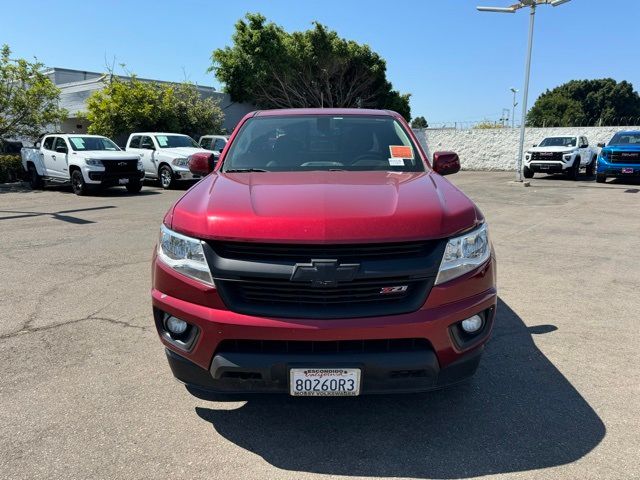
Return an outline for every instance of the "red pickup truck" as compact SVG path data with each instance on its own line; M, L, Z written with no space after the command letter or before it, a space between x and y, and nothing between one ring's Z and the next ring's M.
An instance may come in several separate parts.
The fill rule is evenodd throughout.
M437 151L430 162L404 119L394 111L354 109L295 109L253 112L241 121L214 167L208 154L194 154L188 161L193 172L207 175L172 206L164 218L153 260L152 304L156 326L174 376L202 399L222 393L281 392L296 396L335 395L350 396L369 393L426 391L459 382L474 374L491 331L496 309L496 266L484 217L473 202L442 176L460 170L457 154Z

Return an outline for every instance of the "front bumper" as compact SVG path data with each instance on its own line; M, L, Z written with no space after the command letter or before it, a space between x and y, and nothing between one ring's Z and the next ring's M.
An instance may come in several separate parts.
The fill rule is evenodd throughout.
M539 173L560 173L564 172L572 166L571 162L566 163L558 161L543 161L533 160L525 164L528 168L534 172Z
M119 185L121 179L128 179L129 184L130 183L136 182L144 180L145 174L143 170L139 170L126 172L106 172L104 168L96 167L90 167L86 166L82 168L84 179L87 184L107 186L112 186Z
M202 178L202 176L197 174L193 174L188 168L172 165L171 167L173 171L175 179L181 181L189 181L198 180Z
M287 373L291 366L310 366L321 367L354 366L362 369L362 393L402 392L431 390L463 380L475 373L484 345L491 335L497 298L495 283L495 262L493 255L488 262L473 272L441 285L434 286L425 303L419 310L406 314L375 317L340 319L280 319L240 314L227 310L218 296L215 289L178 275L160 262L154 262L152 300L157 327L175 377L194 391L210 393L271 392L288 392ZM321 342L384 340L389 339L425 339L429 347L419 350L395 350L391 352L322 353L308 352L303 353L233 352L223 350L224 341L232 340L294 342ZM165 313L186 321L198 332L187 345L171 341L159 320ZM472 341L462 345L456 340L455 327L461 320L486 311L485 326Z
M640 164L637 163L633 164L612 163L608 162L599 156L597 164L597 175L602 175L608 177L624 178L633 177L640 177Z

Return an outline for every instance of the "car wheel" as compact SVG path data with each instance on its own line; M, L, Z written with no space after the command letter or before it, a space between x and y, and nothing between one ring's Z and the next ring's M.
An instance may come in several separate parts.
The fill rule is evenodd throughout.
M44 188L44 182L42 177L38 173L34 165L30 164L28 168L29 174L29 182L31 189L38 190Z
M567 175L569 179L573 180L577 180L579 176L580 166L580 159L578 156L574 161L573 165L567 170Z
M606 176L602 174L597 174L596 177L596 182L599 183L606 183Z
M87 194L88 188L85 182L81 170L73 170L71 177L71 184L73 192L77 195L82 196Z
M597 163L597 158L595 155L592 159L591 163L587 166L586 171L586 175L590 177L594 175L596 171Z
M170 167L166 165L160 166L158 177L159 177L160 185L163 189L170 189L174 187L175 181L173 173Z
M141 190L143 185L141 180L134 180L134 181L130 181L126 186L127 191L130 193L139 193Z
M524 166L523 171L523 177L529 179L534 177L534 171L528 167L526 166Z

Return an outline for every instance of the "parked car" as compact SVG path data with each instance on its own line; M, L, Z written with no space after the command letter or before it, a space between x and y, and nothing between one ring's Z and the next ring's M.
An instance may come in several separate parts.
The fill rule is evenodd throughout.
M119 185L125 186L129 192L136 193L141 190L144 174L139 155L124 152L109 138L95 135L73 134L50 134L45 136L32 148L22 148L21 153L23 168L28 171L31 187L37 190L48 184L60 185L71 184L73 191L78 195L86 195L92 187L105 187Z
M192 175L187 166L189 156L195 153L203 152L212 153L201 148L192 138L186 135L172 133L146 132L131 134L126 145L126 151L140 155L147 178L158 179L161 186L165 189L174 188L179 181L200 179L200 175Z
M535 173L563 173L573 180L578 178L580 169L585 168L588 176L594 176L598 153L597 149L590 147L586 136L558 136L545 138L540 144L534 146L526 152L523 170L523 177L532 179Z
M462 381L474 373L493 325L496 308L496 266L487 225L476 204L442 176L459 171L460 163L455 152L435 152L431 164L402 116L385 110L347 109L296 109L263 111L247 115L236 129L212 174L206 155L193 154L189 168L205 177L172 206L164 218L153 262L152 303L156 326L173 373L193 394L206 398L217 392L281 392L296 396L425 391Z
M224 135L205 135L200 137L199 142L200 147L214 152L217 158L218 157L226 145L228 141L229 137Z
M617 178L640 177L640 131L622 131L615 134L606 147L604 143L599 145L603 147L598 158L597 166L596 181L599 183L605 183L607 178L612 177Z

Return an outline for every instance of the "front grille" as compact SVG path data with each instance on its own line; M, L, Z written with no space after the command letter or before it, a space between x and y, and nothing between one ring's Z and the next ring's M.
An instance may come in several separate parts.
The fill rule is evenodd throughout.
M215 246L216 250L222 257L240 259L261 259L293 261L308 261L315 258L329 258L344 261L356 259L362 260L367 259L377 259L384 258L388 259L424 255L430 246L429 242L406 242L404 243L374 244L319 245L306 245L243 243L221 243Z
M431 344L424 338L402 338L400 339L360 340L318 341L290 341L260 340L223 340L219 345L215 353L245 353L258 354L262 353L279 354L303 354L326 353L374 353L420 351L431 350Z
M137 160L105 160L102 162L105 168L105 175L118 174L137 174L138 172L137 166L138 162Z
M424 303L433 284L443 253L446 240L401 243L353 245L306 245L209 242L205 250L219 294L229 309L239 313L261 316L295 318L333 319L403 314L418 310ZM328 282L324 277L319 281L313 276L321 272L315 268L319 263L327 262L333 265ZM350 274L334 278L336 267L350 269ZM296 276L300 269L306 270L304 276Z
M610 156L610 163L631 164L640 164L640 152L613 152Z
M532 160L553 161L562 161L563 157L563 152L533 152L531 158Z

